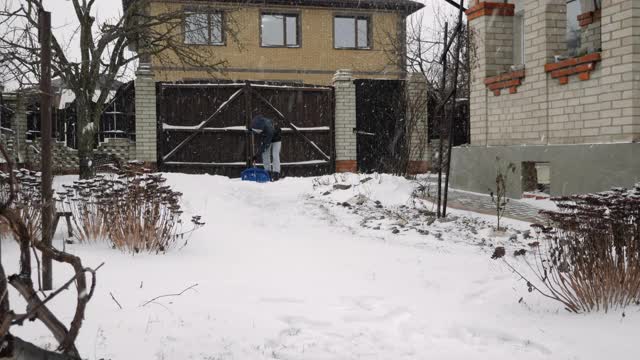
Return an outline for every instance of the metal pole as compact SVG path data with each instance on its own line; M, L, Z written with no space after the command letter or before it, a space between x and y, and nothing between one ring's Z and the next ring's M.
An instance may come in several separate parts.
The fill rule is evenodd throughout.
M444 198L442 216L446 217L448 197L448 190L450 173L451 163L451 155L454 137L453 135L454 129L454 117L456 112L457 82L459 71L459 61L461 46L462 8L463 0L460 0L460 8L458 18L458 23L456 31L454 35L457 39L455 55L455 62L453 82L453 109L450 113L449 128L446 176L445 181Z
M448 39L448 22L445 22L444 37L444 52L442 58L442 62L443 66L441 84L441 96L443 103L439 107L444 115L439 117L439 132L438 175L437 204L437 217L441 218L441 196L442 174L442 167L443 163L442 158L444 130L443 123L447 100L446 95L446 81L447 65ZM438 116L437 112L435 116Z
M39 37L41 48L40 108L41 116L41 136L42 148L41 153L42 191L42 241L47 246L52 246L52 213L53 209L52 192L52 175L51 136L52 138L51 89L51 12L39 11ZM42 270L43 290L52 290L53 275L52 272L52 258L43 253L42 264Z
M246 80L244 89L245 101L246 125L247 129L249 129L251 125L252 117L252 92L250 82ZM253 135L251 132L247 132L245 151L246 151L246 166L249 167L251 166L251 159L253 151Z

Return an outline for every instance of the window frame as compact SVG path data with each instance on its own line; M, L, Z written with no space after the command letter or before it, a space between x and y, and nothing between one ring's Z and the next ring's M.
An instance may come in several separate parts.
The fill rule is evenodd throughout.
M302 47L302 36L301 15L299 12L287 11L278 11L264 10L260 12L258 22L259 20L259 46L262 48L287 48L296 49ZM283 18L282 24L283 38L283 45L264 45L263 40L263 28L262 23L264 15L271 16L282 16ZM287 17L296 17L296 35L297 45L287 45Z
M512 56L513 60L513 65L526 65L526 51L525 32L526 28L525 23L525 13L523 9L514 14L514 25L513 52ZM519 33L516 33L515 28L518 22L519 23L520 29ZM520 39L518 39L520 47L516 47L516 35ZM517 56L520 57L520 62L516 62L516 52L518 53Z
M570 17L569 6L570 3L575 3L580 7L575 17L576 19L583 12L582 7L582 0L564 0L566 8L565 9L566 15L565 22L566 20L565 31L565 37L566 55L570 57L575 57L580 50L582 43L582 30L578 23L578 34L577 38L578 42L578 46L574 48L569 46L569 21Z
M183 11L185 15L185 19L182 23L183 37L183 44L189 46L226 46L225 15L225 11L218 9L188 8L184 8ZM187 17L192 14L199 15L207 15L207 33L208 39L206 43L191 43L187 42L187 32L186 28L187 24ZM213 42L212 31L212 15L220 15L220 22L221 42Z
M362 51L373 50L372 27L372 16L369 14L356 14L358 15L350 14L338 13L333 15L332 21L333 33L333 37L332 41L334 50L360 50ZM354 41L355 47L336 47L336 18L343 18L354 19L354 30L355 36ZM358 20L366 20L367 24L367 47L358 47Z

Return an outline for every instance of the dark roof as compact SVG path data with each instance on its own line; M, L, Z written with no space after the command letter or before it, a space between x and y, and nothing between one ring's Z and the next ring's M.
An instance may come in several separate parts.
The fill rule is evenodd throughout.
M204 3L227 3L250 4L279 5L302 6L312 6L336 8L357 9L375 9L398 10L403 11L409 14L413 13L423 8L425 4L410 0L195 0ZM125 10L131 2L136 0L122 0ZM193 3L193 0L188 1Z

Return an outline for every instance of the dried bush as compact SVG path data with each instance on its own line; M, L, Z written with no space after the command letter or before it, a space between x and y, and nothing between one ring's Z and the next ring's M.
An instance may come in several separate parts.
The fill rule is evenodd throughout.
M74 182L73 185L62 185L66 192L57 192L57 199L59 202L59 207L72 214L72 224L74 237L81 243L99 242L108 240L108 229L105 217L102 214L99 209L99 197L102 196L98 189L103 190L108 183L102 175L98 175L94 179L89 181L83 180Z
M509 201L507 197L507 192L508 176L509 172L515 173L516 168L514 164L510 162L506 164L497 157L496 158L496 181L495 179L496 186L495 193L490 190L491 201L496 205L497 227L497 231L501 231L501 226L500 224Z
M66 187L66 192L58 194L62 207L73 213L74 234L80 242L109 240L114 248L125 251L134 252L146 251L151 252L163 252L169 249L178 239L182 239L203 224L199 215L191 218L192 228L187 231L182 231L181 209L180 202L182 194L165 185L166 179L158 174L151 174L143 168L133 165L127 165L115 175L100 175L90 180L77 181Z
M533 225L540 237L540 242L543 249L537 248L535 265L530 265L544 289L537 288L528 280L529 290L536 290L548 297L561 302L570 312L586 312L603 310L622 309L633 304L640 304L640 183L631 190L617 188L607 192L558 198L554 199L560 211L541 211L549 221L549 226Z
M14 199L10 206L23 221L31 238L39 239L41 236L41 214L42 204L40 191L41 185L41 178L39 172L30 171L25 169L13 170L14 180ZM4 172L0 172L0 199L4 200L8 199L10 190L9 185L9 174ZM2 235L4 235L11 231L4 222L1 227Z

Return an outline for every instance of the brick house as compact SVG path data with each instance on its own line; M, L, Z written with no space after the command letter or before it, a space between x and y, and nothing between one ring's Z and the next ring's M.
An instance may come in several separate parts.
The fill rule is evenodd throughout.
M333 139L334 158L329 159L337 171L358 171L358 121L356 80L368 79L406 81L406 95L416 99L426 94L425 84L406 72L404 51L398 51L398 44L405 45L406 17L422 8L424 4L407 0L152 0L149 11L154 14L184 11L186 15L181 36L186 46L203 47L214 51L217 60L226 59L226 68L219 74L212 75L201 67L187 67L168 65L156 56L141 62L136 74L135 86L136 130L136 158L151 163L163 155L158 152L158 138L157 119L161 114L156 102L158 83L167 82L224 80L285 82L320 86L330 85L335 102L334 111L328 119ZM426 171L428 154L416 134L427 131L426 100L423 109L416 107L411 127L415 129L409 139L409 145L412 149L408 165L412 171ZM304 120L296 115L290 119L295 121Z
M425 5L409 0L210 0L205 1L181 0L158 0L151 3L150 13L174 12L181 9L187 14L184 26L184 43L194 46L215 47L216 56L227 61L227 68L219 77L232 80L289 81L321 85L329 85L338 69L350 69L356 78L400 79L405 77L404 60L391 43L397 41L404 42L405 18ZM200 68L195 67L187 68L162 64L155 58L150 60L156 81L207 80L212 76ZM128 3L124 0L125 9Z
M640 1L620 0L513 0L502 2L472 1L466 13L475 43L475 55L472 73L471 104L471 143L467 146L453 148L452 183L455 187L486 193L495 187L496 157L516 165L516 174L510 176L508 195L518 197L527 191L544 190L554 195L600 191L616 186L631 186L640 180L640 25Z

